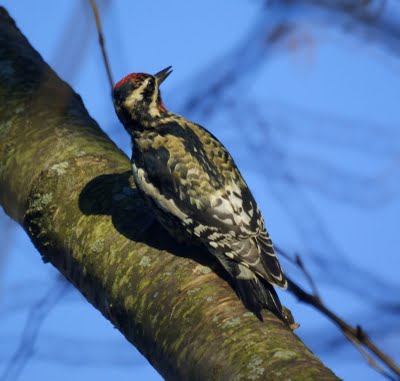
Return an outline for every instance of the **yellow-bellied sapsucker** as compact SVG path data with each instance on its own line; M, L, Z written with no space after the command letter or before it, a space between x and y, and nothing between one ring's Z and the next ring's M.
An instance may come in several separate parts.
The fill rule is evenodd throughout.
M159 86L173 70L169 67L154 75L136 73L126 76L113 87L113 98L117 115L131 137L134 150L132 160L134 180L143 197L150 203L159 222L175 237L189 236L193 240L200 241L221 263L233 279L238 294L245 306L261 318L260 311L266 307L287 323L280 301L272 285L282 288L287 288L287 282L275 254L271 240L265 228L264 221L252 195L230 155L221 143L209 132L202 127L166 110L160 96Z

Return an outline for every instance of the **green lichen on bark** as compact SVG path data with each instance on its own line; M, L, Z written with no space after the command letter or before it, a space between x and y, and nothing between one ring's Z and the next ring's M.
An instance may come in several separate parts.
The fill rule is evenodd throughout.
M0 201L7 213L22 225L45 260L50 262L137 347L167 380L336 380L334 374L321 363L288 328L272 314L266 313L263 323L246 311L226 281L222 279L218 265L198 248L177 246L155 222L132 185L129 160L108 138L87 113L79 96L57 77L32 48L2 8L0 15Z

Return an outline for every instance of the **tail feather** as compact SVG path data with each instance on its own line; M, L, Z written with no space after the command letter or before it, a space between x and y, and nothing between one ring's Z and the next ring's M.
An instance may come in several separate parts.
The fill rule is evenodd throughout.
M245 306L257 316L262 319L260 312L265 308L271 311L278 317L283 320L282 310L282 306L274 288L270 284L255 275L253 279L234 279L238 295Z
M266 308L272 312L283 321L282 306L277 294L272 285L265 280L258 276L246 266L234 261L228 259L223 255L218 257L221 263L231 276L234 283L235 290L246 308L253 312L262 321L261 310Z

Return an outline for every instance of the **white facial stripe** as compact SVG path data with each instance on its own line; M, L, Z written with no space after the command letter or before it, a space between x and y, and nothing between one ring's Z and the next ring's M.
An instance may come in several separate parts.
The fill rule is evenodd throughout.
M158 84L156 84L156 88L153 94L151 102L149 109L149 114L153 117L159 116L160 114L159 109L157 103L159 92L158 88Z

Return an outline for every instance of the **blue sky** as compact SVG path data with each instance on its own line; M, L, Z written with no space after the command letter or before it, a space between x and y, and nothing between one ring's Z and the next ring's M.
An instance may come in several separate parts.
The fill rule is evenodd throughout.
M239 82L227 87L222 99L231 103L217 105L217 112L207 113L196 109L185 115L206 127L219 137L231 152L259 203L274 242L289 252L300 253L312 273L327 304L352 324L360 323L380 346L399 363L399 331L389 332L396 316L386 313L377 300L397 303L400 236L398 232L398 217L400 213L399 134L400 65L398 56L389 49L349 35L337 28L303 22L298 34L275 51L270 52L250 70L244 72L242 58L233 54L245 42L257 23L273 21L274 14L263 19L261 6L255 0L226 3L207 0L201 2L157 1L141 3L121 0L101 7L105 37L115 81L133 71L155 72L171 64L175 71L163 86L164 103L174 111L183 112L185 99L202 90L228 68L237 64L226 59L231 55L237 59ZM140 354L90 305L72 288L64 289L56 271L49 265L44 265L23 231L7 217L2 216L2 228L13 243L2 249L0 273L0 337L0 375L4 372L19 345L22 332L33 328L25 324L33 319L29 312L52 290L59 290L60 296L53 305L43 305L48 309L35 341L32 354L27 353L19 375L18 380L94 378L108 380L113 377L141 380L157 380L161 378ZM2 2L23 32L52 68L80 94L89 112L116 143L130 156L130 142L114 113L90 7L82 1L9 1ZM298 302L288 293L280 293L282 300L292 311L301 326L297 333L316 354L343 379L380 380L350 344L336 345L344 340L339 332L316 311ZM300 281L302 276L283 260L283 265L289 275Z

